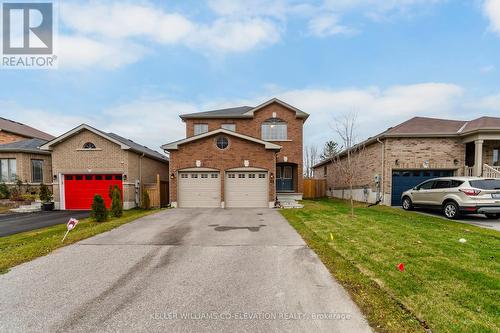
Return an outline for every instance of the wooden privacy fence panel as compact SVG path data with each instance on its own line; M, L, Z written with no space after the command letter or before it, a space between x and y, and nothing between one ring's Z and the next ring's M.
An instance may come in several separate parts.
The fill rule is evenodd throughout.
M303 198L306 199L314 199L319 198L326 197L326 189L327 185L325 179L305 179L304 182Z
M168 181L161 181L159 175L157 175L157 179L156 183L143 184L142 189L147 192L150 199L150 204L152 208L157 208L164 207L168 206L169 200L169 185Z

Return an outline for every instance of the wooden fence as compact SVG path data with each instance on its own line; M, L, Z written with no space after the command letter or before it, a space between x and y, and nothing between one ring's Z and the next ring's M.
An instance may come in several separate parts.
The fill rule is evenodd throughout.
M157 174L157 179L155 183L147 183L142 185L142 190L147 192L150 199L150 203L152 208L158 208L167 206L169 202L169 190L168 181L164 181L160 180L160 176Z
M326 190L327 186L326 181L325 179L304 179L303 194L303 198L306 199L314 199L319 198L326 197Z

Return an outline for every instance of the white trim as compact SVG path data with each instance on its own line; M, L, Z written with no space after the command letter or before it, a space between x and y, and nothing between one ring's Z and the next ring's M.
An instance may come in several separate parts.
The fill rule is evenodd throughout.
M236 172L240 171L245 172L253 172L251 171L260 172L268 172L269 170L263 168L251 167L235 167L237 168L232 168L224 170L227 172Z
M180 145L201 139L218 134L225 134L230 136L234 136L242 139L258 143L264 145L266 149L275 150L280 150L282 147L276 144L266 141L265 141L239 133L220 128L215 130L191 137L164 145L161 148L165 150L177 150L179 145Z
M131 147L124 144L119 141L92 127L86 124L81 124L75 128L56 138L46 143L39 148L42 150L52 150L52 146L78 133L82 130L87 130L108 140L118 145L123 149L130 149Z
M179 172L220 172L220 170L212 168L192 167L188 168L180 169L176 170Z
M299 117L303 118L307 118L309 115L303 111L287 103L282 101L277 98L273 98L263 103L244 113L246 115L250 115L253 117L254 113L259 110L273 103L277 103L291 110L296 112L296 116Z
M65 197L64 178L64 174L60 173L58 175L59 185L60 205L59 209L64 210L65 210Z

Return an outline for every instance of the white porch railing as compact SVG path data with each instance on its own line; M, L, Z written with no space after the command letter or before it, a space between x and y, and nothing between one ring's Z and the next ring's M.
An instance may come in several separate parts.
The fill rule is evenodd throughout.
M488 178L500 178L500 166L490 166L486 164L485 163L483 170L483 177Z
M464 176L468 177L472 177L474 174L474 169L473 167L465 166L464 171Z

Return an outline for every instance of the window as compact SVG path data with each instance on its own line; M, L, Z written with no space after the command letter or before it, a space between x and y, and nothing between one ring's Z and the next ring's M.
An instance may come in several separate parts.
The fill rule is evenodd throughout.
M249 178L254 179L252 178L256 178L256 175L254 174L249 174Z
M438 180L434 182L433 189L446 189L451 187L451 184L449 180Z
M71 175L66 175L65 178L67 180L73 180L73 176Z
M262 178L266 178L266 174L259 174L259 178L264 179Z
M96 148L95 144L91 142L88 142L83 145L83 149L96 149Z
M103 179L102 175L96 175L95 178L95 180L102 180Z
M201 174L201 178L208 178L208 174Z
M15 182L17 177L16 163L16 159L1 159L0 162L0 177L2 182Z
M435 181L428 181L426 182L425 182L418 186L417 189L423 190L427 190L432 189L434 182Z
M262 125L262 139L265 140L276 141L283 140L287 140L287 123L282 120L277 118L273 118L265 121Z
M75 180L79 180L77 181L83 180L83 176L81 175L76 175L75 178Z
M112 180L113 178L113 176L111 175L106 175L105 178L105 180Z
M191 178L198 178L198 174L191 174Z
M183 179L188 178L188 174L183 173L182 175L181 173L181 178L185 178Z
M475 188L487 190L499 190L500 188L500 180L496 179L487 179L483 180L476 180L470 181L470 185Z
M242 179L245 178L245 174L238 174L238 178Z
M91 175L85 175L85 180L92 180L93 178L93 176Z
M452 180L451 183L451 187L449 188L456 188L460 186L465 182L457 180Z
M232 131L234 131L235 133L236 129L236 124L223 124L222 123L221 128L224 129Z
M227 137L221 136L217 138L217 140L216 144L219 149L223 150L227 148L229 144L229 141Z
M35 183L42 183L43 181L43 160L31 160L32 174L32 182Z
M327 166L325 166L324 165L323 170L324 177L327 177Z
M218 178L218 174L212 173L211 176L211 178L215 178L214 179Z
M500 166L500 148L496 148L494 149L493 150L493 166Z
M120 180L121 181L123 177L121 176L123 175L116 175L115 178L115 180Z
M194 135L199 135L208 132L208 124L195 124L194 127Z
M228 178L234 179L235 178L235 174L228 174Z

